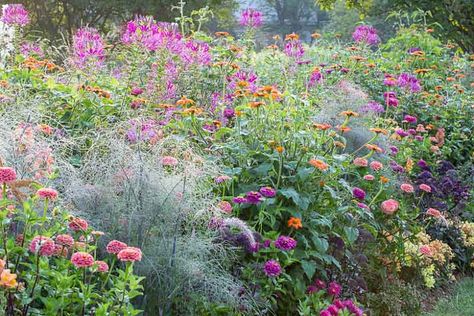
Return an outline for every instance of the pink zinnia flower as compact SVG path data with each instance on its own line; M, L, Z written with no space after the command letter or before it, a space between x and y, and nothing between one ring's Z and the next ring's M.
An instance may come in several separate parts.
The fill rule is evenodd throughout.
M171 156L165 156L161 158L161 164L164 166L176 166L178 164L178 160L175 158Z
M0 19L0 21L5 23L9 25L14 25L14 24L18 25L22 27L27 25L30 21L28 11L24 8L23 4L8 4L3 6L2 15Z
M216 176L215 181L218 185L219 184L223 183L231 179L232 178L226 175L222 175L217 177Z
M113 240L109 242L106 247L106 251L111 254L117 254L122 250L128 247L128 245L120 241L116 240Z
M52 200L52 201L56 200L58 196L58 192L55 190L51 188L42 188L37 191L37 196L43 199L45 199Z
M95 261L94 264L95 265L97 266L97 271L100 272L108 272L109 268L108 264L106 262L102 261Z
M37 253L41 256L50 256L54 254L55 250L55 246L54 242L51 238L39 235L33 238L30 244L29 249L32 253Z
M336 282L334 281L329 284L327 291L329 295L337 297L341 292L341 286Z
M72 230L76 232L79 231L86 231L88 227L88 224L86 220L76 217L69 221L69 228Z
M7 167L0 167L0 184L9 183L16 180L17 176L15 171L13 168Z
M222 201L218 203L218 207L221 208L219 209L225 213L230 214L232 211L232 206L229 202L225 201Z
M275 277L279 276L282 272L282 270L281 266L278 261L272 259L272 260L267 261L264 265L264 273L269 277Z
M442 213L438 210L433 208L428 208L427 212L425 213L428 215L432 216L436 218L438 218L442 217Z
M67 257L68 253L68 248L65 247L61 245L57 244L55 244L54 249L53 255L55 256L62 257Z
M71 260L72 264L78 268L89 267L93 265L94 264L94 260L93 256L85 252L76 252L71 256Z
M407 183L403 183L400 187L403 192L408 193L413 193L414 191L414 187L412 185Z
M370 164L370 168L375 171L378 171L382 169L383 168L383 164L381 162L377 161L372 161Z
M425 184L420 184L419 187L420 190L430 193L431 191L431 187L429 185Z
M362 167L366 167L368 166L368 162L367 159L359 157L358 157L354 159L353 163L355 166Z
M67 234L63 234L56 236L55 240L57 244L62 246L71 247L74 245L74 241L73 237Z
M396 200L390 199L385 201L381 204L382 211L386 214L390 215L394 213L399 208L399 204Z
M368 181L373 181L375 178L373 175L369 174L366 175L362 178Z
M141 261L142 257L142 253L140 249L135 247L127 247L119 252L117 256L117 258L121 260L122 261L131 261L129 262Z

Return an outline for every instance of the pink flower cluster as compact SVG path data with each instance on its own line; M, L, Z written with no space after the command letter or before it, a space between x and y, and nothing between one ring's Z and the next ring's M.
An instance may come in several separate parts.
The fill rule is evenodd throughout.
M58 195L58 193L56 190L49 188L42 188L37 191L37 196L41 198L41 199L45 199L53 201L57 199Z
M240 25L243 26L250 28L257 28L262 26L263 22L263 17L262 12L259 11L252 8L246 8L242 13L240 19Z
M365 43L371 45L377 45L380 41L380 39L378 35L377 36L377 31L374 27L366 25L360 25L355 28L355 29L352 35L353 39L358 43Z
M9 25L17 25L23 27L27 25L30 21L28 11L24 8L23 4L7 4L2 7L2 15L0 21L5 23Z
M74 35L73 40L73 61L76 66L80 68L83 68L87 66L97 67L102 65L102 63L105 59L105 44L102 38L97 30L89 27L79 29Z
M0 167L0 184L4 184L9 183L16 180L17 176L15 171L13 168L7 167Z

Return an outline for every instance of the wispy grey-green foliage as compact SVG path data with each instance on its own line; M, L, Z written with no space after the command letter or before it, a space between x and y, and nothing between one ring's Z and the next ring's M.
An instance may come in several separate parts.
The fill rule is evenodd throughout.
M209 186L205 180L217 174L217 168L210 165L201 157L195 154L187 144L172 138L165 140L150 148L143 144L130 145L112 133L106 133L96 138L96 143L83 159L83 167L67 176L66 194L69 202L77 212L92 221L94 225L108 233L108 241L112 237L143 249L144 257L138 268L140 273L147 276L146 283L147 291L141 305L150 312L168 314L172 311L188 315L200 313L190 308L206 301L229 304L233 307L243 303L238 294L243 287L228 271L231 263L230 252L217 241L213 232L206 228L214 206ZM175 167L161 165L161 157L169 155L177 158L179 164Z

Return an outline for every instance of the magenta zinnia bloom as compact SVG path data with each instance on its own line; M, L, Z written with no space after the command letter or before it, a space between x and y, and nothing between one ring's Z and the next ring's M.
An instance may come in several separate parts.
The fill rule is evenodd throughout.
M377 31L374 27L366 25L360 25L355 28L355 30L352 35L353 39L358 43L365 43L371 45L377 45L380 41L380 39L378 35L377 36Z
M259 11L251 8L248 8L242 12L240 19L240 25L243 26L251 28L257 28L261 26L262 26L263 22L262 16L263 18L262 12Z
M280 275L282 271L282 269L278 261L272 259L272 260L267 261L264 265L264 273L269 277L276 277Z
M49 188L42 188L37 191L37 196L41 198L41 199L45 199L52 200L52 201L56 200L58 196L58 192L56 190Z
M2 184L11 182L16 180L17 176L15 171L13 168L7 167L0 167L0 183Z
M135 247L127 247L119 252L117 255L117 258L122 261L128 261L130 262L141 261L142 257L142 253L140 249Z
M18 25L22 27L26 25L30 22L29 17L28 11L24 8L23 4L8 4L3 6L2 11L2 16L0 19L0 21L5 23L9 25Z
M101 66L105 58L105 44L97 30L89 27L85 27L78 30L75 34L73 38L73 60L75 65L80 68L83 68L87 66L96 67Z
M356 187L354 187L352 191L353 197L360 200L364 200L366 196L366 194L364 190L360 188Z
M262 200L262 196L259 192L251 191L249 192L247 192L245 196L246 202L250 204L259 204Z
M76 252L71 256L71 260L72 264L78 268L83 268L92 266L95 262L93 256L85 252Z
M337 297L341 292L341 286L336 282L334 281L329 284L327 291L329 295Z
M297 243L298 242L294 239L288 236L279 236L275 242L275 247L279 249L284 251L288 251L293 249L296 247Z
M259 191L264 197L271 198L276 196L276 190L271 187L262 187Z
M38 254L41 256L51 256L54 254L55 248L55 244L53 240L51 238L39 235L33 238L29 246L29 250L33 253Z

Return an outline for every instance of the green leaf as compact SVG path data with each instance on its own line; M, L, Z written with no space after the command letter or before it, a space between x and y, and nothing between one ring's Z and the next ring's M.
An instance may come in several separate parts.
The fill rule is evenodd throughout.
M314 236L313 235L312 240L318 252L322 253L326 253L328 249L329 245L328 241L324 238L318 237L319 236Z
M309 206L310 200L306 197L302 197L294 188L290 187L291 188L287 188L279 190L279 193L286 197L286 198L290 199L299 207L303 210L307 210Z
M346 236L349 243L352 244L356 241L359 235L359 231L357 228L351 227L344 227L344 231Z
M306 275L309 279L312 279L316 270L316 264L313 262L302 260L301 263L302 268Z

